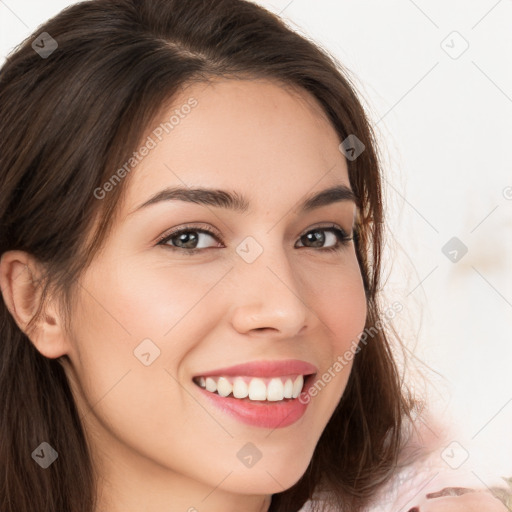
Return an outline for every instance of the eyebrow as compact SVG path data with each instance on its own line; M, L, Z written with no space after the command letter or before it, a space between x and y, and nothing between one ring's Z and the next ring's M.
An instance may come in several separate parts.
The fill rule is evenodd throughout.
M170 187L158 192L129 213L130 215L151 205L165 201L177 200L228 209L238 213L245 213L249 210L250 204L248 200L241 194L224 190L205 188L200 187L196 188ZM345 185L340 184L313 194L306 197L299 207L298 213L305 213L318 208L338 202L350 201L357 204L357 199L355 194L350 188Z

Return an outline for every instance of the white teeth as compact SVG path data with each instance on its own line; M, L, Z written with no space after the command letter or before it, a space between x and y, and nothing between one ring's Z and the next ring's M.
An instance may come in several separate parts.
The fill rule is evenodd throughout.
M205 386L207 390L211 392L215 392L217 389L217 385L215 380L210 377L207 377L205 382Z
M280 378L273 378L270 382L267 389L267 401L276 401L283 400L284 396L284 386Z
M200 386L213 393L217 392L221 397L228 397L231 393L234 398L243 399L247 397L251 400L264 401L279 401L298 397L304 385L304 379L303 375L299 375L294 379L287 377L277 377L269 379L242 377L227 377L223 376L217 377L198 377L197 382Z
M230 382L224 377L220 377L218 380L217 385L217 391L220 396L228 396L232 391L232 386Z
M299 395L302 389L303 385L303 376L299 375L295 381L293 385L292 399L293 398L297 398Z
M293 382L291 378L287 379L285 384L284 387L284 398L292 398L293 388Z
M266 386L263 380L259 378L253 378L249 385L249 398L252 400L266 400L267 397L266 394L267 391Z
M249 391L248 386L242 378L238 377L234 379L233 388L233 396L236 398L242 399L247 397L249 395Z

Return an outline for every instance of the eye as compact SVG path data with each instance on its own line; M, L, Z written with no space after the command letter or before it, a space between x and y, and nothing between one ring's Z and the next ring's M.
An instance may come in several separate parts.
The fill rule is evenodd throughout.
M206 226L200 228L196 226L185 226L164 235L158 240L157 245L162 245L174 250L180 250L186 254L194 254L203 250L215 247L213 246L197 245L200 239L200 234L216 239L222 243L221 237ZM329 226L317 227L308 231L299 237L301 244L299 247L318 249L325 252L342 250L353 238L348 236L344 230L334 224ZM326 242L335 244L328 247L322 247ZM312 247L304 244L313 243ZM327 236L323 233L328 233L332 236Z
M198 252L202 249L210 248L208 247L201 246L199 247L195 246L200 238L199 234L207 235L211 238L221 239L220 237L207 227L201 228L190 226L185 226L175 230L159 239L158 245L165 245L174 250L182 250L190 254ZM172 246L168 243L173 241ZM176 240L178 245L174 245Z
M348 236L344 230L335 225L329 225L331 226L317 227L307 232L299 238L299 241L305 240L306 242L315 244L313 248L323 245L329 239L335 244L328 247L320 247L324 251L339 251L349 244L349 242L354 239ZM326 237L326 235L321 233L330 233L331 237Z

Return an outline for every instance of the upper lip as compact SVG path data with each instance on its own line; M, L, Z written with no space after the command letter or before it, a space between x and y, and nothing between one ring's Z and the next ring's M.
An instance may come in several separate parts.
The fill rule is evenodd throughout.
M285 360L268 360L254 361L223 368L220 368L196 374L194 377L221 376L221 375L232 376L274 377L296 374L300 374L304 375L316 373L319 369L312 364L301 360L293 359Z

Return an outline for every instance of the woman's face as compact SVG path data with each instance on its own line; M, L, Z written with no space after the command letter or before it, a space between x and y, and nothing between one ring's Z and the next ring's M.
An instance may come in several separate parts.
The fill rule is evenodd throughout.
M133 507L139 499L141 507L187 495L199 498L179 505L205 510L226 494L260 495L278 493L292 486L305 471L321 434L345 390L352 363L334 371L336 359L353 347L363 329L367 312L363 285L353 240L343 244L331 227L341 228L351 237L356 209L354 201L343 199L302 210L302 203L316 193L335 186L350 187L346 162L338 147L341 142L316 103L304 93L294 94L268 81L218 80L188 87L148 133L155 143L130 172L126 197L110 238L80 280L79 302L73 314L67 354L71 364L63 360L88 435L116 503L125 500ZM223 190L244 199L249 206L243 211L227 207L227 202L194 203L177 197L140 206L166 188ZM304 406L299 399L278 400L299 374L311 374L313 369L317 377L306 381L310 386L329 370L331 377ZM228 397L201 388L192 378L211 374L225 395L233 383L241 397L247 385L254 400ZM261 362L279 363L285 360L303 361L305 367L281 365L272 373ZM172 129L161 129L177 108L182 114ZM257 363L251 370L216 371L244 363ZM185 225L189 231L158 243L158 239ZM270 392L272 400L261 400L264 392ZM197 230L210 228L212 235Z

